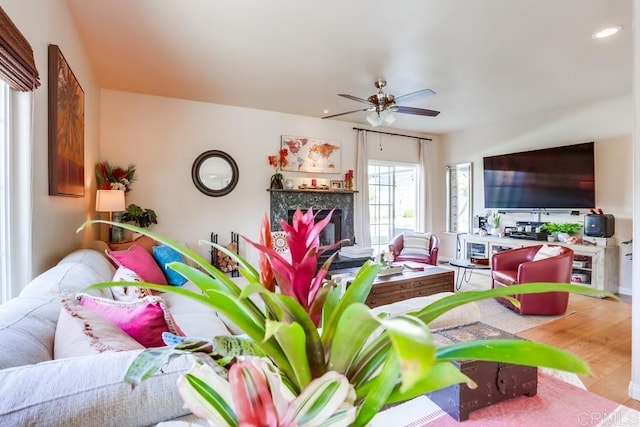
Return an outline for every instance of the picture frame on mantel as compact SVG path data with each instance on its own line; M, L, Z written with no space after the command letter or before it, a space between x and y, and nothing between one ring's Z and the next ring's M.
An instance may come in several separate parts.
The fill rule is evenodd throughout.
M340 180L330 180L330 189L333 190L343 190L344 188L344 182Z
M341 172L341 143L337 141L307 137L294 136L288 135L281 135L281 148L287 150L287 160L286 165L282 167L283 171L305 172L316 173L331 173L333 174Z
M48 73L49 77L48 100L49 196L83 197L85 192L84 185L84 92L58 46L50 44L48 48Z

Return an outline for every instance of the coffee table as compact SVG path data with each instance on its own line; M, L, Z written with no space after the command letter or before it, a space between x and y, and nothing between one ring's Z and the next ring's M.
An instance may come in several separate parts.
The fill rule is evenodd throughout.
M379 276L374 280L373 285L365 304L372 308L411 298L430 295L442 292L453 292L454 288L454 272L451 270L425 264L422 270L412 270L406 269L400 273L386 276ZM331 278L337 275L347 275L354 276L360 268L349 268L347 269L332 270L327 273L327 278ZM351 279L346 276L347 286L351 283Z
M489 265L483 264L473 263L468 260L456 259L458 260L450 260L449 263L452 266L457 267L457 277L455 289L460 290L463 282L469 282L474 269L475 270L487 270L491 268Z

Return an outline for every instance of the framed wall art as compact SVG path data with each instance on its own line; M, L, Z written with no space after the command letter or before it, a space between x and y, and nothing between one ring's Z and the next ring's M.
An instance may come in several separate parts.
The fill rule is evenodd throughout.
M281 147L287 149L288 153L287 158L287 165L282 169L286 171L322 173L341 173L341 146L340 142L315 138L281 135Z
M49 161L49 194L55 196L84 197L84 92L57 45L48 45L48 73L49 77L48 100L48 129Z

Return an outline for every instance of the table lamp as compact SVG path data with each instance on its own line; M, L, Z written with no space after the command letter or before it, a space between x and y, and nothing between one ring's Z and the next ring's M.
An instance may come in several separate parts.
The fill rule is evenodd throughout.
M125 192L121 190L97 190L96 201L96 212L109 212L109 220L115 222L122 222L122 213L125 209ZM109 242L120 242L124 240L124 228L110 226L109 231Z

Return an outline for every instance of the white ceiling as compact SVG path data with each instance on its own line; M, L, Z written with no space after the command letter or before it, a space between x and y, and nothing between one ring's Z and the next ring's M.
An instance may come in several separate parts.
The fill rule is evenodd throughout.
M445 133L528 114L586 103L595 100L632 92L631 0L403 0L394 2L379 0L320 1L296 0L67 0L84 42L100 87L140 93L318 117L357 109L367 105L337 96L341 92L363 98L376 92L373 83L378 77L388 80L386 92L397 96L430 87L437 95L412 98L402 105L442 111L437 118L399 114L392 128L429 133ZM606 40L592 40L591 33L606 25L623 25L623 32ZM366 124L364 111L331 119Z

